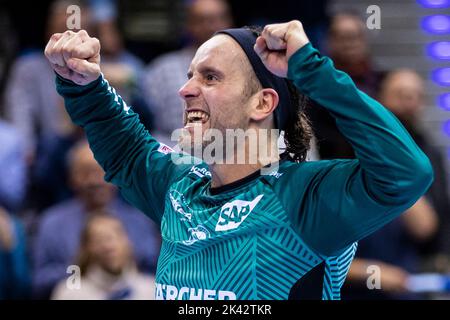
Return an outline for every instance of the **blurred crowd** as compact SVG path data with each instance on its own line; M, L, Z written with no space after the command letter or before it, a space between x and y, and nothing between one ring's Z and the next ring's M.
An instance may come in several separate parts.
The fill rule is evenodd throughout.
M104 173L95 160L81 129L73 125L65 112L63 99L56 93L53 72L44 56L42 44L54 33L66 31L67 7L77 3L81 8L81 27L101 40L101 69L110 83L139 115L143 123L158 140L172 146L171 133L182 124L182 104L177 91L186 80L186 73L197 48L217 30L236 26L285 21L296 18L302 20L313 44L333 59L336 68L347 72L362 91L377 99L394 113L429 157L434 167L435 180L428 193L403 215L366 239L361 241L342 294L344 299L396 299L433 298L437 295L411 293L407 284L409 275L427 272L450 274L450 204L443 158L421 127L421 113L426 104L424 100L424 80L412 69L380 71L374 64L370 53L365 24L355 12L340 12L328 17L325 10L326 1L287 1L284 10L271 12L263 1L248 1L244 4L229 0L174 0L180 9L180 29L172 42L126 40L124 35L134 27L121 16L123 2L111 0L56 0L46 6L45 31L39 44L33 48L17 41L23 31L14 22L14 9L0 7L0 143L0 299L154 299L154 278L161 240L158 227L146 216L126 203L116 188L103 180ZM320 159L351 158L355 155L350 145L338 131L333 119L322 106L314 105L307 110L315 132L315 147ZM369 275L366 268L376 264L381 270L382 290L368 290L366 281ZM132 9L128 8L124 12L137 15L140 2L144 9L146 1L137 1ZM78 282L73 276L81 277L82 287L77 290L70 289Z

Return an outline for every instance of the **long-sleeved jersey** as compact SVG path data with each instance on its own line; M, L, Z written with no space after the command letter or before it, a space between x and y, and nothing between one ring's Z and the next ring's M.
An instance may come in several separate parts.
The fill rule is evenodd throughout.
M84 128L95 156L106 172L105 179L117 185L125 198L160 225L163 241L158 263L156 299L289 299L310 298L337 299L355 251L357 241L392 220L413 204L426 190L432 182L432 170L428 159L417 146L397 119L379 103L357 89L347 74L336 70L329 58L321 56L309 43L297 51L289 60L288 76L302 92L326 108L333 115L340 130L353 145L357 156L356 160L338 160L295 163L282 160L277 169L267 175L254 174L212 192L210 171L205 163L191 164L180 164L181 154L176 156L164 145L159 143L147 132L134 113L103 77L85 86L79 86L57 77L57 89L65 99L67 109L74 122Z

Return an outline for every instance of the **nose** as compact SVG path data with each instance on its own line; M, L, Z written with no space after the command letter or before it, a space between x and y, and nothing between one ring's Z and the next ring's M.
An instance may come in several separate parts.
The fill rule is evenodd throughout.
M179 90L179 95L182 99L186 100L197 97L200 95L200 89L198 85L198 84L194 78L190 78Z

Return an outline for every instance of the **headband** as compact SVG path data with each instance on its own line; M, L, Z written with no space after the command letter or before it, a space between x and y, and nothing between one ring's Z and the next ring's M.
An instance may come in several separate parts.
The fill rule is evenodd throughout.
M264 88L272 88L278 93L279 99L278 105L274 113L274 117L276 128L282 130L286 129L288 121L293 117L295 117L298 107L292 106L291 102L290 93L285 79L275 75L267 69L255 51L254 48L257 36L250 29L244 28L238 28L234 29L227 29L216 32L215 35L220 34L225 34L232 37L242 48L249 60L258 79L263 87Z

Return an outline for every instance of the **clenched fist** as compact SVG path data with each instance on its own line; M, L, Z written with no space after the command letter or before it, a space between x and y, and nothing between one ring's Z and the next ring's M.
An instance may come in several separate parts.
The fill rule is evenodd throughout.
M274 24L266 25L260 37L257 38L254 48L257 53L268 70L280 77L287 77L288 64L289 58L299 49L308 43L309 41L300 21L294 20L287 23Z
M100 76L100 43L98 39L89 36L86 31L82 30L78 32L67 31L63 33L56 33L52 35L45 49L45 54L52 66L55 72L64 78L72 81L80 85L86 85L95 80Z

